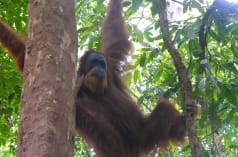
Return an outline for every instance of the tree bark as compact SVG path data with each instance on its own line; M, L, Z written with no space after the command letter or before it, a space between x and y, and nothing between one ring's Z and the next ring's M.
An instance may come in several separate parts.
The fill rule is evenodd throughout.
M73 92L76 80L76 60L77 40L74 10L74 0L29 0L28 13L29 15L25 62L23 77L24 81L21 102L18 139L17 152L17 157L73 157L75 121L75 114Z

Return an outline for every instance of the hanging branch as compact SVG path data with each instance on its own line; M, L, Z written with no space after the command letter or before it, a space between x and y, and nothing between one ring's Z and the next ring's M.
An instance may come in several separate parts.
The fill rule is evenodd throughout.
M164 0L157 0L159 17L160 23L160 27L162 34L164 42L164 44L166 48L169 52L174 62L178 76L179 81L181 89L183 107L184 109L187 104L193 104L195 103L192 98L192 87L191 82L188 77L186 68L182 61L181 57L178 51L173 45L171 39L169 35L169 29L167 16L166 7L166 1ZM186 121L187 130L189 139L189 143L191 147L193 157L202 157L202 149L199 141L196 135L196 127L195 118L191 115L190 115L184 110L185 111Z
M198 31L199 38L199 42L201 49L201 51L199 55L199 64L202 60L206 59L206 53L208 53L207 44L207 40L209 30L210 32L211 26L213 21L217 21L219 23L225 23L221 21L219 21L231 17L229 18L236 17L237 17L238 11L238 4L225 1L226 0L215 0L213 3L207 10L204 14L202 20L199 32ZM202 74L204 71L204 65L200 64L199 65L199 74ZM224 17L224 15L226 15L229 17Z
M205 55L207 50L207 38L208 32L210 29L212 21L211 15L215 9L215 7L210 7L204 15L202 21L199 32L198 31L199 39L199 44L201 48L201 51L199 55L199 63L203 60L205 59ZM202 74L204 70L204 66L203 64L199 64L199 74Z

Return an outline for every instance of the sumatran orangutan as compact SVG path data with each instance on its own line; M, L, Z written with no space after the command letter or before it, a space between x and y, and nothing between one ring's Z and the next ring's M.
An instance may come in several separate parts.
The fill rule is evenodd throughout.
M170 102L164 99L160 99L151 114L146 116L142 114L137 105L130 96L127 88L121 79L122 67L122 63L126 58L130 49L130 44L122 15L122 0L110 0L108 10L102 26L102 48L101 53L91 50L87 51L80 59L80 67L78 71L78 78L81 83L80 87L77 92L76 101L76 129L80 136L84 138L86 142L91 143L98 157L137 157L141 154L144 154L157 147L164 149L170 141L177 145L183 143L186 131L185 118L182 113L178 112ZM24 40L13 31L7 24L0 22L0 40L14 58L19 69L22 72L24 64L24 56L25 44ZM197 107L193 105L186 105L186 111L196 116L197 112Z
M101 53L91 50L87 51L81 58L78 76L82 81L82 85L77 94L76 104L77 106L76 116L77 130L84 139L93 145L96 152L99 157L136 157L151 150L156 147L165 148L170 140L175 144L181 144L184 140L186 127L185 126L185 117L175 109L171 103L164 99L158 101L155 109L150 115L144 116L136 104L128 93L128 90L121 79L121 70L122 62L125 61L127 55L130 50L130 44L122 15L122 0L111 0L109 4L107 13L102 26L102 48ZM186 109L196 116L197 110L196 106L187 105Z

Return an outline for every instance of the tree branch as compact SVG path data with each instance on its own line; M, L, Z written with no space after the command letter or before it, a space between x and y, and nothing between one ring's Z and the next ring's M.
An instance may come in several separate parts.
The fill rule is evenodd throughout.
M164 42L164 44L166 48L169 52L174 62L176 69L181 89L181 91L183 107L184 108L186 104L193 104L195 103L192 98L192 87L190 79L188 77L186 68L182 61L181 57L177 49L173 46L172 41L169 34L169 30L167 14L166 9L167 8L165 0L157 0L159 17L160 23L160 27L162 34ZM185 111L186 121L186 126L190 127L187 127L188 135L193 157L202 157L202 149L199 141L196 135L196 128L195 119Z

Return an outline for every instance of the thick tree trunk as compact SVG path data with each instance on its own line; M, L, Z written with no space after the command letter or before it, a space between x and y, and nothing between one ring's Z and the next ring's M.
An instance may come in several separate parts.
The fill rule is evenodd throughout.
M74 11L74 0L29 0L29 16L27 42L26 46L25 67L23 74L24 81L21 104L17 152L17 157L73 157L73 140L75 124L73 89L75 85L76 73L75 67L76 61L77 40L76 31Z

